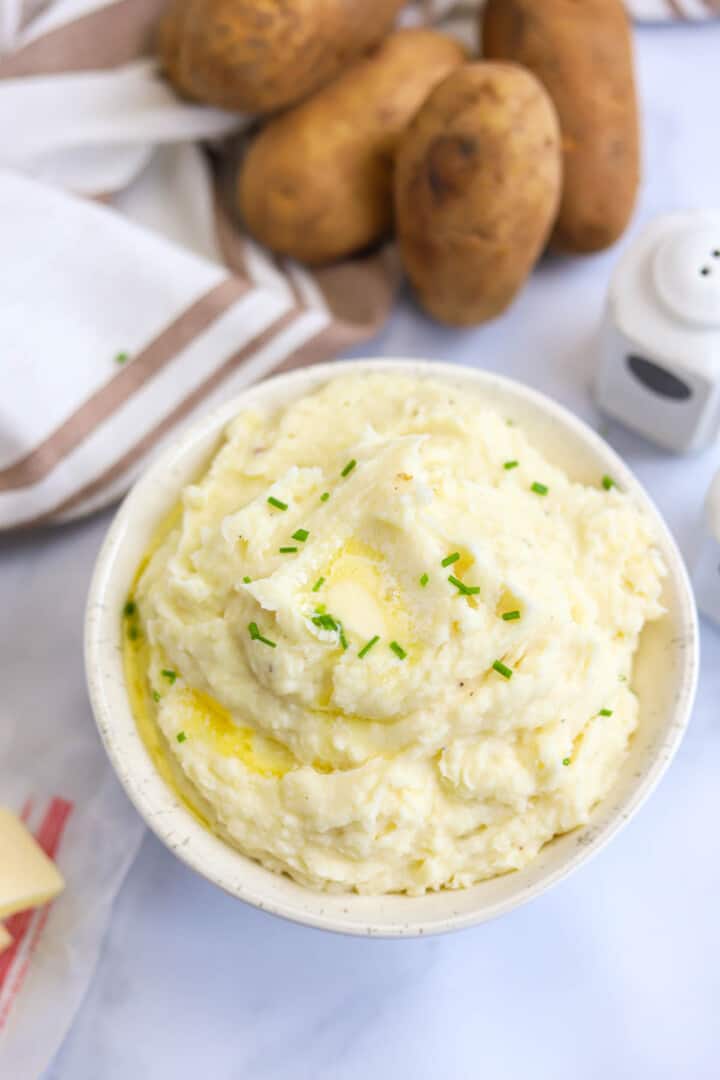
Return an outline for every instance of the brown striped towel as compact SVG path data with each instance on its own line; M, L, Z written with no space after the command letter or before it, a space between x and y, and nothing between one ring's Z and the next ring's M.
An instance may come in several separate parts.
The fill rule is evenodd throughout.
M206 155L198 147L241 131L248 118L178 101L147 56L151 30L166 0L2 0L0 7L0 215L4 273L0 327L3 385L0 401L0 529L70 518L104 506L123 492L146 461L182 422L269 372L327 359L374 332L389 313L399 275L393 252L386 250L317 272L275 258L245 237L223 209ZM628 0L638 18L698 18L718 11L720 0ZM481 1L419 0L405 11L405 21L474 18Z
M398 277L391 252L380 252L315 274L273 257L244 237L222 209L208 163L196 142L225 136L242 126L243 118L179 102L143 55L163 0L3 0L0 13L0 214L4 268L0 349L4 373L0 415L0 529L70 518L99 508L122 494L147 459L183 421L270 372L329 358L373 332L388 315Z

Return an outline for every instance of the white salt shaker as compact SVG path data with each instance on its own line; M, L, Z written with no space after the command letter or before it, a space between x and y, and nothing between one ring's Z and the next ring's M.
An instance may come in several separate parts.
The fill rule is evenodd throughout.
M595 385L597 403L606 413L662 446L676 452L699 451L713 442L720 431L720 210L676 213L658 218L626 249L611 279L600 342L600 359Z
M692 577L699 608L709 617L720 624L720 472L718 472L709 490L705 505L705 529L698 557L695 564Z

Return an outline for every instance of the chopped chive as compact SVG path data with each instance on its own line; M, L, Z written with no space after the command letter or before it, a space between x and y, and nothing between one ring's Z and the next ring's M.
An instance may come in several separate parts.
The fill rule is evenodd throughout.
M279 553L296 553L299 549L295 546L284 546L279 548Z
M139 631L137 627L133 625L129 628L128 632L128 636L130 640L134 641L139 638Z
M493 664L492 667L495 671L506 679L510 679L513 673L512 670L500 661L496 660Z
M129 359L129 354L125 351L121 351L115 355L114 359L116 364L122 365L126 363Z
M511 470L516 468L520 465L518 460L509 460L504 463L503 468L506 470Z
M136 604L132 600L128 600L124 606L123 611L124 616L129 617L135 614L137 610Z
M183 730L177 733L176 739L178 743L182 743L187 740L187 735Z
M602 708L599 713L599 716L605 717L609 717L613 715L613 711L606 708Z
M510 427L514 427L515 426L515 422L514 420L510 418L506 418L506 425Z
M280 510L285 511L288 509L288 504L280 500L273 496L269 496L267 499L268 504Z
M398 642L392 641L389 646L389 647L401 661L407 657L407 653Z
M459 552L455 552L445 557L441 562L441 566L445 568L459 560L461 556Z
M305 542L309 536L309 532L305 529L300 528L292 534L292 538L301 542Z
M243 577L243 583L248 584L252 582L252 578L251 577L247 575Z
M153 701L157 703L158 702L160 701L160 695L158 691L153 689L152 693L152 697Z
M339 639L343 650L348 650L348 642L344 633L342 626L340 626L339 635Z
M270 647L274 648L276 647L276 643L268 639L261 634L257 625L255 622L251 622L248 626L248 630L252 640L260 642Z
M161 675L168 680L171 685L175 682L178 676L176 671L169 669L164 669L161 671Z
M313 592L317 592L325 582L325 577L320 577L315 583L311 591Z
M480 586L468 586L453 575L450 575L447 580L458 589L462 595L477 595L480 591Z
M617 486L613 478L608 475L604 475L602 478L602 485L605 490L608 491L612 488Z
M548 494L549 488L543 484L538 482L534 482L531 486L531 490L535 493L543 496Z
M320 497L321 502L326 502L329 498L330 497L330 493L328 492L324 492Z
M322 614L326 611L326 607L325 604L317 604L316 607L316 614Z
M352 459L344 467L341 472L341 476L345 477L351 473L357 464L356 459Z
M339 630L339 626L336 620L329 614L324 613L314 616L311 620L313 624L321 628L333 631Z
M501 617L505 621L512 621L520 619L520 610L514 610L503 613Z
M358 653L359 658L364 658L369 652L372 648L379 640L379 635L374 635Z
M423 573L419 580L420 585L425 588L429 582L429 576L427 573Z
M563 759L562 758L562 762L563 766L569 766L571 763L571 758L567 757Z

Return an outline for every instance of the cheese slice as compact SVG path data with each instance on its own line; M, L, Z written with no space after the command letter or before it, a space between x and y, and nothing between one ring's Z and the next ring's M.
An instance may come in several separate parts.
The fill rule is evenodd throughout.
M16 912L42 905L57 896L64 887L64 882L55 865L42 850L26 827L10 810L0 807L0 920Z
M13 941L13 939L11 935L4 926L0 922L0 954L11 945Z

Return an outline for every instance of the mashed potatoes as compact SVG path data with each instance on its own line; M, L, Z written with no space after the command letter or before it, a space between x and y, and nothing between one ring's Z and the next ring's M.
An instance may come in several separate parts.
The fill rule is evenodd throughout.
M153 551L130 602L134 642L163 749L177 784L218 833L245 853L311 887L374 893L459 888L527 864L549 839L584 822L615 779L639 715L630 683L633 657L644 622L660 617L662 566L648 521L608 477L584 487L547 462L521 431L474 396L434 380L379 374L341 377L276 414L246 410L228 428L226 441L201 480L184 490L178 519Z

